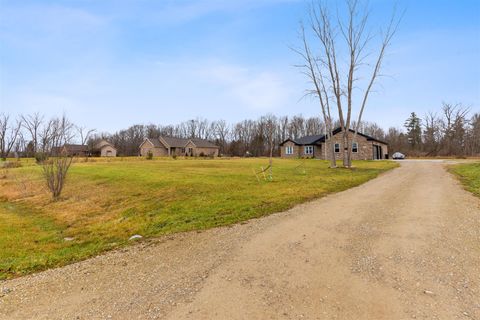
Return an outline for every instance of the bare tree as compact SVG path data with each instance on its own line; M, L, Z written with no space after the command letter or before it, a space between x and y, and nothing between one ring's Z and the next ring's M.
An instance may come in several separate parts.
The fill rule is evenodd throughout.
M34 154L40 149L38 149L39 145L38 140L40 132L40 129L43 122L43 115L40 115L38 112L31 115L22 116L22 120L23 126L28 132L30 134L30 138L32 143L32 150Z
M462 155L464 151L465 143L464 139L465 137L465 126L467 121L466 117L469 111L468 108L464 107L460 104L455 104L443 103L442 110L444 119L442 123L443 135L444 135L443 144L443 154L448 155Z
M424 116L423 121L424 126L423 137L423 147L425 151L427 156L433 155L437 155L439 151L441 144L441 135L440 128L441 122L436 113L430 111Z
M394 12L386 29L381 35L381 40L378 52L374 55L369 51L374 37L368 27L369 15L367 6L361 8L361 0L346 0L347 13L345 19L338 9L336 15L329 12L325 3L321 1L311 4L309 26L316 41L310 41L302 24L300 34L302 45L301 49L294 49L303 59L305 63L300 66L307 77L313 84L313 90L307 91L307 94L312 94L318 97L322 110L323 117L330 135L332 131L332 116L328 114L330 110L330 104L336 106L338 117L343 134L343 167L351 167L351 143L356 137L365 107L370 93L379 76L385 53L396 31L399 21ZM361 92L360 96L362 97L358 106L359 111L353 137L350 133L354 100L354 88L358 88ZM364 89L360 89L361 85L359 74L361 69L363 73L371 72L365 83ZM319 44L319 48L314 54L311 42ZM342 46L346 47L345 56L341 56ZM367 61L373 56L375 57L373 61ZM370 66L371 70L366 69Z
M230 132L229 126L227 124L225 120L220 120L218 121L212 122L212 128L214 132L215 135L220 143L220 150L223 155L226 151L226 145L228 136Z
M92 134L94 134L96 130L94 129L88 129L85 127L79 126L75 126L76 129L80 139L80 144L82 145L86 145Z
M10 115L1 112L0 117L0 158L5 160L15 145L19 136L22 125L21 119L17 119L14 123L10 118Z
M42 165L43 173L47 186L52 195L53 200L56 201L58 200L64 187L68 171L72 163L73 157L70 157L66 154L61 154L57 156L44 161Z
M42 168L47 187L51 193L54 201L58 200L64 187L67 176L67 174L73 160L73 157L68 155L64 150L61 152L57 152L54 156L47 160L42 161ZM43 130L46 133L45 138L50 146L50 153L53 150L58 150L60 146L63 146L71 141L74 137L73 129L74 125L69 121L65 115L60 118L53 119L47 123L47 127Z

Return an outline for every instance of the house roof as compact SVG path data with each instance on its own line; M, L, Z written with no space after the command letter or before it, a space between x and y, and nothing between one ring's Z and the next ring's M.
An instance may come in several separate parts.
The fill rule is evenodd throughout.
M88 151L88 146L86 145L70 144L66 144L62 147L64 148L68 151L66 152L84 152Z
M318 143L322 143L325 142L325 135L309 135L311 136L306 136L293 140L295 139L290 139L290 138L281 143L280 145L282 145L288 141L292 141L294 143L298 145L310 145ZM369 141L375 141L384 144L388 144L387 142L380 140L360 132L357 132L357 134L364 137ZM334 136L342 131L340 127L338 127L332 132ZM348 130L353 133L355 132L352 128Z
M294 142L301 145L309 145L317 143L318 141L322 139L324 140L324 135L311 135L309 136L305 136L295 140Z
M99 141L96 145L95 143L94 150L99 150L105 147L105 146L109 146L113 148L114 149L116 149L113 144L112 144L105 140L103 140Z
M167 148L169 147L178 148L182 148L186 147L189 142L191 142L198 148L220 148L208 140L195 138L191 139L173 137L161 136L159 138L155 138L145 139L149 141L156 147L163 147Z
M189 139L180 138L172 137L168 137L162 136L158 139L161 139L167 143L169 147L185 147L189 141Z
M154 147L164 147L163 145L158 138L146 138L140 146L144 144L147 140L148 141L153 144Z
M209 141L202 139L190 139L195 146L199 148L219 148L218 146L214 144Z

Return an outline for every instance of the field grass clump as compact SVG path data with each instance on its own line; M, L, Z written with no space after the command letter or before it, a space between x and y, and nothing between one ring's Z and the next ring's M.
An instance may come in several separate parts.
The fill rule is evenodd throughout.
M357 186L398 165L388 161L360 161L354 163L355 169L329 169L326 161L274 159L273 182L258 180L253 172L268 164L268 159L251 158L247 159L203 159L197 158L157 159L147 161L143 158L119 158L92 162L76 162L71 167L63 193L59 201L53 202L44 185L41 173L41 166L35 165L35 160L26 160L21 168L11 169L7 178L0 180L0 278L7 278L73 262L128 243L129 237L135 234L149 237L184 231L204 229L225 225L285 210L299 203ZM299 163L302 167L301 173L298 169Z
M458 164L451 167L450 170L452 172L457 176L464 186L466 190L471 192L478 197L480 197L480 162L476 163L470 163Z

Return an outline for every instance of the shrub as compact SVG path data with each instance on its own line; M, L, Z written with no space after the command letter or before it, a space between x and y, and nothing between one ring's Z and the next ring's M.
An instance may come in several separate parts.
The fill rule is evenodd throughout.
M52 195L54 201L58 200L60 196L64 186L66 179L68 171L73 161L73 157L61 156L47 161L44 161L42 165L43 171L43 175L48 188Z
M153 153L150 151L149 150L146 156L147 161L148 160L152 160L153 158Z
M35 152L35 159L37 164L41 164L45 161L48 160L48 155L45 153L41 152L37 152L36 154Z
M175 161L177 159L177 155L175 154L173 154L172 157Z
M205 156L204 152L200 152L199 156L201 157L205 157Z

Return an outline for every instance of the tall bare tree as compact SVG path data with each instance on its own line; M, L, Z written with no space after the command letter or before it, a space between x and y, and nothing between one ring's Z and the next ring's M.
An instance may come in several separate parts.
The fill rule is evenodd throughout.
M91 136L95 133L96 130L94 129L88 129L87 127L81 126L75 126L75 128L77 132L80 139L80 144L82 145L86 145Z
M351 167L351 143L356 137L368 99L374 85L380 76L380 72L386 51L397 29L400 19L398 19L394 11L386 29L380 32L380 43L378 51L374 55L370 50L375 37L369 27L369 14L368 7L359 0L346 0L346 16L338 9L334 15L329 10L325 2L319 0L310 6L308 23L313 39L311 40L302 23L300 35L302 44L300 49L294 49L303 59L305 63L300 66L307 77L313 85L313 89L306 92L318 97L322 110L322 114L327 127L327 131L331 135L333 128L332 123L333 118L330 112L330 105L337 110L337 115L343 134L343 167ZM353 136L350 133L352 118L352 110L355 103L354 98L354 87L360 91L360 99L356 104L358 114ZM365 82L360 81L361 76L369 74ZM333 154L331 166L335 166ZM319 47L314 52L315 44Z
M22 118L23 127L27 130L30 136L31 141L32 145L32 150L34 154L39 151L39 144L38 140L42 123L43 123L44 116L37 112L31 115L23 115Z
M22 123L21 119L13 120L10 119L10 114L0 113L0 158L5 160L15 145L20 134L21 126L22 128Z

